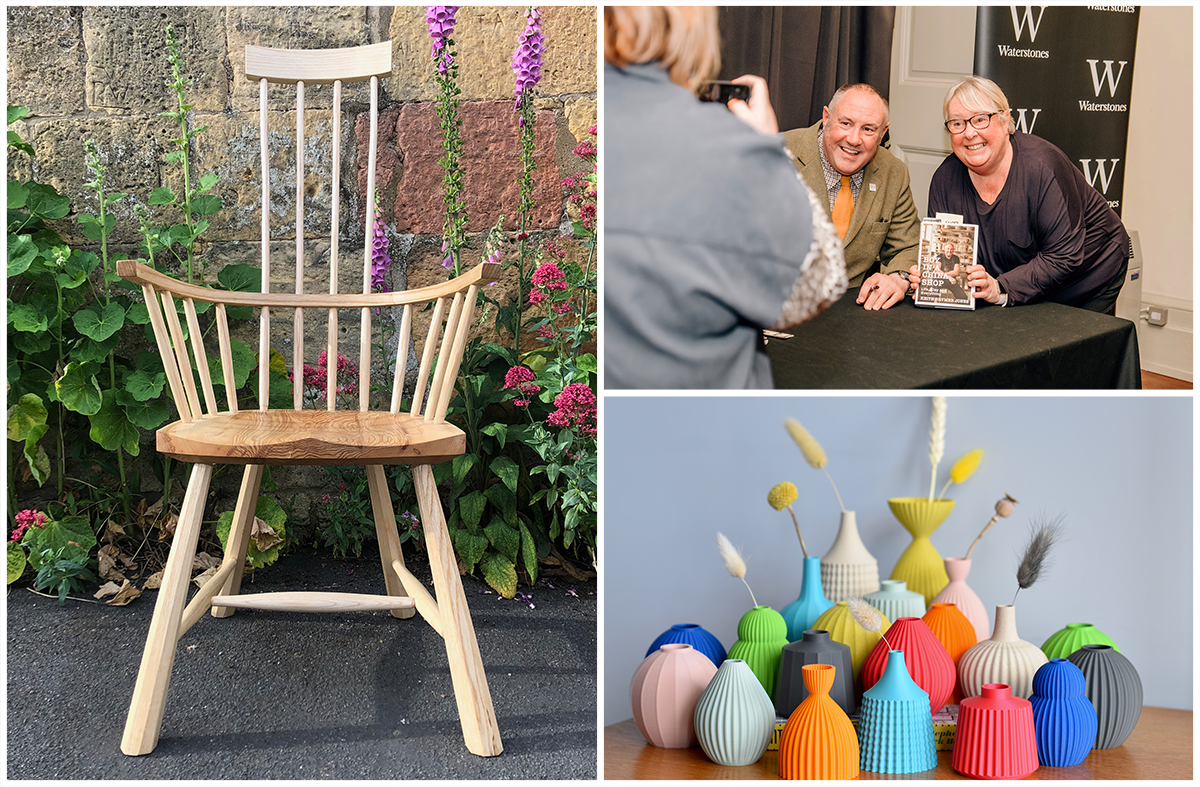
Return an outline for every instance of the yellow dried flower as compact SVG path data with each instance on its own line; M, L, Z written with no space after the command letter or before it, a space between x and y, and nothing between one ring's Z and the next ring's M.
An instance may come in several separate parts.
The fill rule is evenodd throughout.
M951 480L956 484L961 484L971 476L976 470L980 464L984 454L983 449L974 449L963 456L952 466L951 473Z
M805 429L799 422L788 417L785 421L785 427L804 455L809 464L816 469L823 469L827 463L827 458L824 451L820 445Z
M787 482L781 482L773 487L768 494L768 503L777 511L781 511L793 503L798 499L798 491L794 484Z

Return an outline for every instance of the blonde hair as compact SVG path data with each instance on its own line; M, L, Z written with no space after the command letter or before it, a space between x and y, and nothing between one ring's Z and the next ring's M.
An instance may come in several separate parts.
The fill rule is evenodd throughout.
M1016 123L1011 114L1011 109L1007 97L997 84L989 79L972 75L961 80L951 87L945 97L943 104L943 121L949 120L949 103L956 97L966 110L974 114L990 112L1000 112L1007 120L1008 131L1010 135L1016 131Z
M701 81L712 78L720 71L720 42L717 21L717 7L711 7L604 6L604 61L619 67L641 63L659 62L668 69L671 81L681 86L694 87Z

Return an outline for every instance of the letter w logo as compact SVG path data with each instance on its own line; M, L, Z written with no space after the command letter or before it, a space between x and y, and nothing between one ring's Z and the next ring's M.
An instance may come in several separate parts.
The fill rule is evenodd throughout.
M1026 120L1026 109L1017 109L1018 116L1017 119L1017 125L1020 131L1024 133L1032 133L1038 116L1042 109L1031 109L1032 116L1027 125Z
M1023 29L1027 23L1030 36L1030 42L1034 43L1044 11L1045 6L1038 6L1039 10L1036 22L1033 17L1033 6L1025 6L1023 16L1018 16L1017 6L1010 6L1016 41L1020 41Z
M1111 67L1114 61L1107 60L1103 61L1104 65L1103 74L1099 74L1097 70L1097 64L1101 61L1088 59L1087 62L1090 68L1096 97L1099 97L1104 82L1107 82L1110 93L1110 98L1114 97L1116 87L1120 80L1123 74L1123 70L1128 61L1118 61L1120 67L1115 79L1114 79Z
M1115 171L1115 168L1120 159L1111 159L1111 165L1105 170L1105 163L1109 160L1101 159L1096 159L1097 171L1093 174L1090 167L1091 159L1081 159L1080 162L1082 166L1085 177L1091 186L1095 188L1097 177L1099 178L1101 185L1101 192L1105 194Z

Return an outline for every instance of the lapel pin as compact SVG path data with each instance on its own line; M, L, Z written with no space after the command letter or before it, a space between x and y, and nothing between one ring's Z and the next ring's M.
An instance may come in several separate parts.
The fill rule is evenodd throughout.
M877 187L875 183L870 183L869 186L869 191L871 192L875 192L877 191Z

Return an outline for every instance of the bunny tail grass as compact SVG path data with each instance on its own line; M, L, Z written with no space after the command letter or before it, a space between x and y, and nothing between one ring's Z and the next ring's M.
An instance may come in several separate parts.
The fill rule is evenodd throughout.
M1026 546L1016 572L1018 586L1017 593L1014 593L1014 603L1019 590L1029 588L1038 581L1044 570L1048 568L1049 551L1062 534L1061 522L1064 516L1060 515L1051 522L1044 522L1031 529L1031 537Z
M933 397L933 404L929 447L929 457L932 467L929 500L933 500L936 482L937 467L943 457L945 444L946 402L945 397Z
M717 537L719 553L729 574L734 577L742 580L750 593L754 606L758 606L753 593L745 579L746 567L744 560L738 551L723 533L718 532Z
M882 625L882 615L862 597L852 596L846 598L847 605L853 618L858 625L866 631L881 634L890 651L892 649L881 629Z

